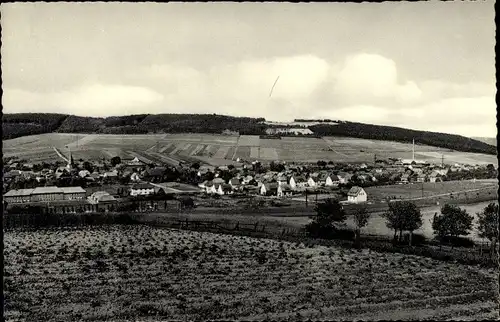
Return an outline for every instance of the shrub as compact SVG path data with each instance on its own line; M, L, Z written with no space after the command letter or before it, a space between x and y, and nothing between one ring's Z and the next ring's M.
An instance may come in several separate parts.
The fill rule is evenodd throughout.
M474 247L475 244L471 239L463 237L451 236L446 236L440 239L440 241L445 245L449 245L457 247L463 247L470 248Z

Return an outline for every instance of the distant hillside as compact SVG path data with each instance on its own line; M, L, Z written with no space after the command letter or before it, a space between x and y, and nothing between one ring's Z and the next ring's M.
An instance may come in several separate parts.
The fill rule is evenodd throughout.
M3 115L2 123L3 127L3 139L10 139L22 136L54 132L69 133L139 134L164 132L169 133L221 133L226 130L239 132L244 135L266 135L266 129L273 126L264 123L265 118L236 117L212 114L163 114L153 115L147 114L109 117L103 118L56 114L9 114ZM328 124L331 120L301 120L297 120L311 124L308 128L317 136L339 136L410 143L412 139L421 144L461 151L491 154L496 155L496 146L481 141L457 135L413 130L395 127L383 126L351 122L334 121L338 124Z
M496 138L484 137L472 137L472 139L480 141L494 146L497 146L497 140Z
M317 135L326 136L342 136L369 139L393 141L405 143L410 143L414 138L417 143L450 149L465 152L472 152L490 154L496 154L496 147L480 141L458 135L440 133L414 130L395 127L375 125L351 122L338 121L338 125L319 124L308 127Z
M267 127L263 122L264 118L236 117L212 114L163 114L153 115L145 114L139 115L117 116L102 118L55 114L31 114L7 114L3 116L3 139L10 139L22 136L54 132L67 133L95 133L118 134L140 134L160 132L171 133L221 133L226 130L236 131L241 134L254 135L264 134Z
M4 114L2 117L2 135L3 139L10 139L22 136L55 132L61 125L68 116L61 114L24 113L17 114Z

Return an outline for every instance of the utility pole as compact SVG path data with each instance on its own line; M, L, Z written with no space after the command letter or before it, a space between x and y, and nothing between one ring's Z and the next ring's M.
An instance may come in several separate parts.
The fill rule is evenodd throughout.
M413 138L412 151L412 161L416 160L415 159L415 142Z
M305 193L305 197L306 207L308 207L308 191L306 188Z
M377 158L376 154L374 154L374 165L376 165L376 162Z
M422 195L422 199L424 196L424 182L422 182L421 191Z
M441 166L443 169L444 165L444 154L442 154L441 161Z

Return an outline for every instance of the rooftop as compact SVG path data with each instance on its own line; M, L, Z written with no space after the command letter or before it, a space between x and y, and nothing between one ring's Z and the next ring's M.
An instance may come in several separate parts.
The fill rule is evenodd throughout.
M55 186L50 186L46 187L38 187L33 190L32 194L44 194L59 193L63 193L63 191L62 189Z
M32 193L34 189L14 189L16 190L11 190L4 194L3 196L6 197L13 197L28 196Z
M59 188L64 192L62 193L86 193L86 191L81 187L63 187Z

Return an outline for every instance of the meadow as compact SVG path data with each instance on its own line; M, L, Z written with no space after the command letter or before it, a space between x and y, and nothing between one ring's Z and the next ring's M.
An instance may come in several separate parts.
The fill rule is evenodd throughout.
M497 295L498 275L495 270L446 262L415 256L321 246L308 246L304 244L200 232L172 230L142 226L108 226L99 228L89 227L82 229L47 229L35 231L19 230L6 231L4 235L4 275L5 317L7 321L22 320L143 320L200 320L215 319L272 320L341 319L354 320L461 319L474 320L499 318L495 299Z
M249 161L260 160L265 161L314 162L321 160L357 163L363 162L372 163L376 154L378 159L397 158L412 158L412 145L395 142L339 137L310 138L306 137L283 137L279 139L261 139L257 136L247 136L203 134L164 134L142 135L80 134L52 133L18 138L4 141L4 155L45 160L51 160L50 150L55 147L67 152L69 147L76 158L93 159L109 158L115 155L122 157L132 157L130 151L137 153L154 153L162 155L171 163L180 161L193 162L197 160L214 165L229 164L238 158ZM442 155L445 163L498 164L497 156L462 152L422 145L415 145L415 154L417 159L440 164Z

